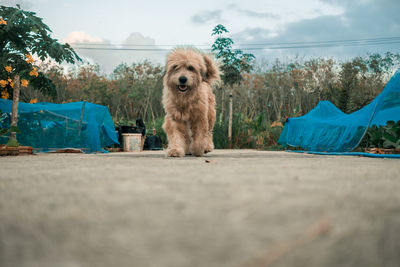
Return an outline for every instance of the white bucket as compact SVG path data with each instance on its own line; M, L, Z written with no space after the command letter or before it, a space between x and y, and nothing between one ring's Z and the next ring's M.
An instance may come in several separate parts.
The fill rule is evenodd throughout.
M123 151L128 152L140 152L142 149L142 136L141 134L131 133L124 133L122 134L123 140Z

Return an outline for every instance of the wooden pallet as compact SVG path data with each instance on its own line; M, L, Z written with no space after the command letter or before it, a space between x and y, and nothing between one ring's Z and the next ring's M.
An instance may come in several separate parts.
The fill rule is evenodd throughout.
M26 146L12 147L4 145L0 145L0 156L12 156L25 155L29 155L33 154L33 148L29 146Z

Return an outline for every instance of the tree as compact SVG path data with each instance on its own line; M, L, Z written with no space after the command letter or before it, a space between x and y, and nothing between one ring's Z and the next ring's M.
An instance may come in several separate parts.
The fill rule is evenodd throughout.
M51 80L38 70L33 55L37 56L42 62L49 58L53 59L55 62L60 63L64 61L68 63L75 63L76 60L81 61L79 57L74 51L72 47L67 44L61 44L50 36L51 31L49 27L43 23L41 18L37 17L34 12L23 11L18 4L17 7L0 6L0 79L1 97L7 99L14 95L13 110L17 110L19 91L19 86L27 87L29 83L34 88L39 90L44 93L54 96L56 91L54 85ZM16 121L12 121L11 125L16 125ZM15 139L15 132L10 137ZM15 113L13 117L17 118Z
M43 23L41 18L37 17L34 12L21 10L19 5L15 7L0 6L0 77L2 89L7 88L8 93L12 93L13 86L12 81L15 75L19 75L21 79L21 86L30 85L46 94L55 95L54 84L42 72L38 71L38 66L34 65L35 61L31 55L35 55L42 61L50 58L59 63L64 61L68 63L75 63L75 60L82 61L69 44L61 44L50 36L51 31L49 27Z
M241 82L243 78L242 73L250 72L253 67L253 61L255 58L254 54L244 53L238 49L233 49L232 46L234 43L232 39L224 36L223 35L229 32L223 25L219 24L215 26L212 32L212 36L218 36L213 44L211 51L215 54L216 58L221 60L222 79L223 83L227 86L230 93L229 107L230 111L229 118L228 135L229 143L231 143L232 133L232 115L233 111L232 94L232 86ZM222 119L223 113L223 101L222 103L221 117Z
M221 70L223 71L222 80L225 85L231 86L236 83L240 83L243 78L242 73L250 72L253 68L253 61L256 57L252 54L248 53L244 53L238 49L233 49L232 46L234 43L232 39L222 35L229 32L223 25L219 24L220 25L215 26L212 32L212 36L218 36L213 44L211 51L215 54L216 58L221 60L222 62Z

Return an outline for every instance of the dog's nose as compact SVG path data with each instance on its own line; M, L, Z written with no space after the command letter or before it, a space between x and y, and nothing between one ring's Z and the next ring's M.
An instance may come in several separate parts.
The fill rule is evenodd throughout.
M179 81L181 84L185 84L187 82L187 78L185 76L181 76L180 78L179 76Z

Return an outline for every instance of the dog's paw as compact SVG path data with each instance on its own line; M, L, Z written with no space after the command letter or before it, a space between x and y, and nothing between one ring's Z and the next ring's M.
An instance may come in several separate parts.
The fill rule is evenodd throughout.
M192 155L197 156L195 157L199 157L203 155L205 150L204 145L200 143L194 143L191 148Z
M184 155L185 154L183 149L180 149L172 148L168 150L167 155L170 157L183 157Z
M207 144L207 145L204 151L205 154L210 152L213 151L214 147L213 143L209 144L211 143Z

